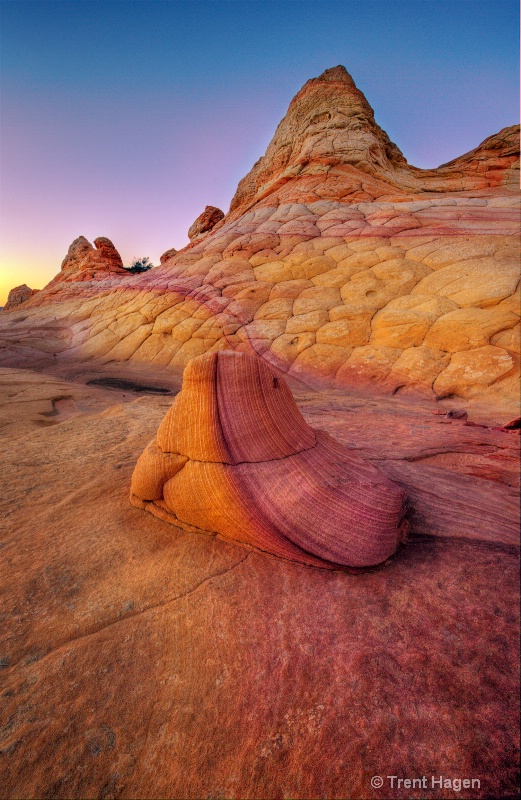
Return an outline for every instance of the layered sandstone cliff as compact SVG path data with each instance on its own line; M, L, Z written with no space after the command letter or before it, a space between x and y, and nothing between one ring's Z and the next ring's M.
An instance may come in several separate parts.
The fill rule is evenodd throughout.
M144 364L180 372L195 355L227 349L258 355L280 371L312 385L387 392L418 391L437 398L451 396L516 399L519 368L518 232L519 228L519 151L517 127L503 129L467 154L432 171L412 167L375 121L372 109L343 67L334 67L306 84L293 100L265 155L240 183L227 216L193 228L194 239L184 250L165 254L159 267L142 275L126 277L118 265L104 273L102 283L96 271L68 269L24 305L24 318L18 322L14 311L0 325L4 364L31 364L31 331L52 343L46 349L62 359ZM84 239L69 263L83 258Z

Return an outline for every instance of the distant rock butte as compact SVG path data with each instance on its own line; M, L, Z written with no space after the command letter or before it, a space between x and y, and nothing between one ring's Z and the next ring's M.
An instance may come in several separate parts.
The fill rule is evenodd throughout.
M80 236L70 245L67 255L61 264L61 274L56 277L65 280L84 280L89 278L98 279L103 278L106 273L117 274L126 274L121 257L111 241L105 237L99 237L94 240L95 248L85 237Z
M132 479L131 502L184 529L200 532L216 531L225 537L274 555L313 566L364 568L380 564L394 554L399 541L406 538L406 494L370 464L325 433L307 426L284 380L259 360L242 353L220 352L198 356L185 370L182 390L159 427L157 436L139 458Z
M36 294L40 290L33 290L25 284L23 284L10 290L6 303L2 310L11 310L16 308Z
M120 255L111 241L105 237L99 237L94 240L94 246L82 235L72 242L62 263L60 271L44 288L45 302L54 301L62 301L65 297L63 284L76 283L82 284L82 289L72 290L74 295L83 290L85 285L93 282L94 288L99 282L118 276L128 276L129 272L125 269ZM33 296L37 290L33 290Z
M136 362L180 373L190 359L207 352L233 350L257 355L281 372L300 379L309 385L385 392L418 392L434 397L462 396L515 405L518 394L520 311L517 289L519 278L519 127L505 128L468 153L432 171L412 167L375 121L372 108L343 67L336 67L307 82L292 101L265 154L240 183L227 216L208 206L190 230L191 243L180 252L168 251L153 272L125 277L115 260L107 259L103 247L95 251L83 238L75 243L60 275L26 304L19 324L13 311L0 325L4 365L32 365L26 333L33 319L43 337L47 326L59 326L68 342L60 357L79 360ZM92 268L95 256L109 266L99 273Z

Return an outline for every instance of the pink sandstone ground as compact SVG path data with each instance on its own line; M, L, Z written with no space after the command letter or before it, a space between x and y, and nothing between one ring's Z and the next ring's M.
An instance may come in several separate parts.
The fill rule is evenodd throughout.
M303 566L253 551L214 536L186 532L129 505L128 492L136 461L171 405L173 397L83 384L28 370L1 370L3 481L1 562L4 582L1 662L3 719L0 795L6 798L408 798L411 791L373 790L369 782L372 775L476 777L481 789L457 793L464 798L515 797L517 792L518 692L518 435L432 414L432 403L396 398L364 399L344 393L293 390L307 423L329 433L405 489L414 507L408 544L381 570L355 575ZM446 790L421 792L426 798L447 798Z
M385 776L477 778L481 786L450 794L435 786L422 792L422 798L518 798L518 635L519 429L503 426L519 413L518 188L518 128L506 128L470 153L433 171L412 168L374 120L373 112L344 69L338 67L307 83L292 102L265 155L240 184L228 215L205 223L186 249L166 251L159 266L138 276L126 274L111 241L76 239L53 282L0 317L0 434L2 450L0 689L2 696L0 798L296 798L411 798L411 789L390 787ZM181 388L182 372L192 357L225 350L256 354L286 378L305 422L331 436L404 490L411 504L409 539L384 567L355 575L290 562L213 535L188 532L131 506L128 497L133 470ZM385 777L382 790L370 786L373 775Z

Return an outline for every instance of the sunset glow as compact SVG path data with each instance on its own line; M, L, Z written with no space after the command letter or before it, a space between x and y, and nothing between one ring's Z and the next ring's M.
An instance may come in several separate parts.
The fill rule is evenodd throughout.
M434 168L477 146L484 138L517 121L517 5L509 0L419 3L415 0L396 2L249 3L243 2L21 2L3 3L2 36L2 247L0 257L0 306L11 287L24 283L39 289L56 274L73 238L109 236L128 265L134 256L149 256L156 265L163 251L188 244L186 230L208 203L227 211L237 183L263 153L292 96L308 78L337 63L345 64L373 107L377 120L413 165Z

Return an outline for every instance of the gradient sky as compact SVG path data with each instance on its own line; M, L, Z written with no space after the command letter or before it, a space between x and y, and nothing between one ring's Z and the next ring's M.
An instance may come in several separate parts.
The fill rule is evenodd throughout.
M470 150L488 136L518 121L518 6L516 0L212 0L113 0L3 1L1 5L1 205L0 306L11 287L24 283L39 289L56 274L73 238L109 236L128 265L134 256L149 256L156 265L162 252L188 244L186 230L208 203L227 211L238 182L264 152L291 99L306 80L337 64L344 64L375 110L376 119L414 166L435 167Z

